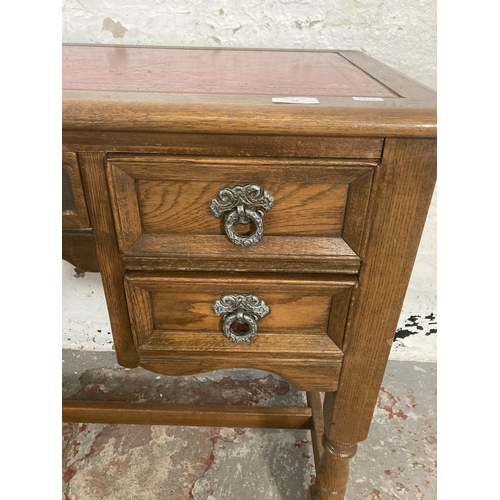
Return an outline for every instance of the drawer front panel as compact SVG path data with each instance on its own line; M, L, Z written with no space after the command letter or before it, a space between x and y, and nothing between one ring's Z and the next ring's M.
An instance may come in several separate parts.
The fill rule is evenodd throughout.
M147 273L126 273L125 287L134 340L141 365L161 373L176 375L228 368L255 368L270 371L284 376L298 388L313 385L319 390L333 390L336 386L342 358L341 348L351 292L356 280L350 277L324 278L294 277L290 275L275 275L269 278L265 275L247 274L243 277L234 274L214 276L209 273L166 273L155 275ZM246 297L255 296L269 308L261 317L254 316L257 332L248 341L240 342L241 336L248 335L249 323L237 323L237 308L226 314L220 314L214 304L236 294ZM225 324L234 312L234 317L227 326L236 339L225 334Z
M258 320L258 335L273 334L279 342L278 336L326 335L340 346L348 307L348 300L355 278L308 278L277 275L271 276L249 274L244 276L234 275L211 275L207 273L186 274L174 273L151 276L147 273L127 273L125 280L125 285L136 346L141 348L153 333L186 332L201 336L208 334L222 335L222 319L213 310L214 303L226 295L236 294L255 295L269 306L271 312Z
M216 181L205 182L183 181L139 180L137 184L138 204L143 232L149 233L217 235L224 231L222 221L213 216L209 209L211 201L225 186L256 184L267 190L275 199L274 207L265 215L264 223L266 235L341 236L348 189L348 183L327 185L323 182L288 182L266 179L264 174L257 175L248 169L242 169L237 178L234 174ZM248 228L240 228L241 233L248 232ZM216 172L214 176L223 177Z
M235 203L220 214L214 211L213 204L223 205L224 195L220 191L229 188L234 193L242 187L258 185L261 194L266 190L273 199L271 206L264 209L244 204L245 208L259 213L264 236L248 245L255 254L259 254L258 248L266 239L278 246L278 253L286 253L290 238L303 238L301 255L314 254L315 243L327 239L331 241L331 251L346 239L357 240L362 230L375 162L371 160L314 160L180 157L155 155L135 157L124 155L113 155L108 163L107 172L120 249L125 256L184 253L184 241L197 237L199 242L206 242L209 237L220 238L221 253L228 254L236 243L229 237L228 217L235 215L233 229L238 236L246 238L255 231L260 221L249 217L243 225Z
M223 296L236 293L243 294L251 294L261 298L272 308L272 312L258 321L259 332L266 333L277 333L281 332L306 334L311 333L323 334L327 332L330 306L332 301L331 292L297 287L287 287L286 291L283 286L272 287L264 283L242 284L235 285L219 283L204 286L202 290L193 291L190 285L172 285L169 291L151 293L153 324L154 330L171 331L195 331L215 333L221 332L221 319L214 314L213 307L214 302Z

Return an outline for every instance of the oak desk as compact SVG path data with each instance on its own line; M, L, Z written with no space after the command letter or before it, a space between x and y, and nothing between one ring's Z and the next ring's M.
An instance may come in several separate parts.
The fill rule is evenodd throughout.
M220 50L101 46L63 46L63 257L82 270L101 271L118 362L125 367L142 367L161 374L183 375L236 367L263 369L280 375L308 395L309 408L210 407L65 401L62 412L66 421L299 428L311 428L318 477L309 494L312 499L343 499L348 477L348 462L368 431L434 187L436 172L436 93L359 52ZM319 392L326 392L322 409Z

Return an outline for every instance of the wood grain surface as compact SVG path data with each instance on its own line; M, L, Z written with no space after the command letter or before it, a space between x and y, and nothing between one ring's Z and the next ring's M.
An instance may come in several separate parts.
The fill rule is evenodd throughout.
M138 366L137 354L134 346L123 282L124 267L120 257L104 167L105 167L105 155L101 153L79 153L79 158L94 236L99 264L112 331L114 346L118 362L122 366L132 368Z
M311 392L307 391L306 395L309 408L312 410L311 431L311 437L313 448L315 466L318 467L323 453L323 443L322 443L324 432L324 425L323 408L321 400L321 394L318 392Z
M129 132L101 131L97 134L89 130L63 130L63 150L82 150L92 152L110 151L112 159L115 152L142 153L166 153L170 154L239 157L253 158L266 157L311 158L347 158L352 159L371 158L376 159L381 157L383 139L370 137L340 137L288 136L269 134L263 135L247 134L243 135L225 134L204 134L193 131L188 135L180 133Z
M231 96L190 95L92 92L84 91L63 91L63 130L85 130L122 132L247 134L258 135L280 135L353 137L357 135L370 138L393 137L436 137L437 125L436 105L435 100L403 99L379 102L354 101L350 98L322 98L319 105L277 105L270 102L270 98L261 97Z
M372 170L373 162L325 160L314 163L310 160L296 161L217 158L186 158L154 156L148 157L112 157L109 162L108 175L116 224L123 251L127 250L140 236L140 232L158 234L194 234L198 235L225 234L222 219L217 219L210 211L211 199L217 199L220 189L256 184L270 193L275 201L271 210L264 215L265 235L308 236L326 236L339 237L342 231L350 183ZM355 203L360 194L365 200L371 185L365 183L349 194L352 204L356 204L356 216L363 218L362 202ZM253 224L234 229L242 234L249 231ZM351 232L356 230L356 226L351 223Z
M293 260L297 263L301 259L305 265L309 259L341 260L346 267L346 273L351 268L359 269L359 258L342 238L329 237L273 236L264 237L257 245L245 248L234 245L224 235L160 235L151 233L142 235L126 253L128 257L156 256L157 260L164 256L176 256L181 260L198 256L207 259L217 258L241 260L263 257L271 257L277 260ZM331 270L335 271L335 263L331 262L332 266ZM238 267L238 263L233 264Z
M298 390L305 391L337 391L338 381L341 369L341 360L334 357L327 359L311 359L305 356L296 355L283 358L265 358L261 359L257 356L242 356L234 359L230 356L216 356L214 352L210 357L202 356L195 357L181 353L174 357L155 357L141 351L139 359L141 367L154 372L171 376L181 376L204 373L219 370L238 368L251 368L261 370L275 374L285 379Z
M78 160L75 152L62 152L62 196L62 228L83 229L90 228L90 224L88 216L85 195L83 189Z
M296 335L292 333L283 333L279 335L258 332L255 338L249 344L237 344L229 341L221 332L215 333L206 333L175 331L170 332L160 331L155 331L140 348L141 356L169 357L176 357L180 352L188 353L194 357L221 357L225 353L229 359L246 358L288 359L292 358L334 360L339 361L342 357L342 351L325 335Z
M274 341L279 349L283 339L295 334L300 336L316 334L328 335L333 339L342 339L349 304L347 299L356 280L351 278L326 279L322 277L311 279L282 275L228 275L192 274L187 276L176 274L159 276L146 273L126 273L125 286L133 328L137 339L146 339L155 332L184 332L198 334L205 348L208 333L219 336L223 346L236 349L222 334L222 319L213 312L213 304L224 295L237 294L255 294L269 306L270 313L258 321L258 336L265 334L276 334ZM251 344L259 345L256 338Z
M369 227L360 252L363 262L359 277L359 283L353 293L353 299L343 345L345 378L341 378L333 409L332 424L325 432L334 443L355 443L366 439L377 397L413 266L434 188L436 177L436 140L387 139L384 150L383 161L375 176L373 197L369 211Z
M436 100L436 92L430 88L413 80L405 74L395 71L392 67L379 61L360 51L350 50L341 50L338 53L347 60L376 79L381 83L391 88L392 91L406 99L413 99L432 102Z
M167 375L183 375L236 367L262 369L283 376L297 388L323 391L336 389L342 361L342 352L335 343L335 339L342 339L349 302L350 290L356 282L354 277L342 276L327 278L321 275L243 274L234 273L230 275L191 272L187 273L127 273L125 284L132 326L141 366ZM213 303L227 293L253 293L265 300L271 312L257 323L258 331L256 337L248 344L237 344L230 341L222 334L222 321L212 310Z
M381 166L375 174L373 197L370 203L368 218L368 227L362 242L360 252L363 262L359 277L359 283L354 290L342 348L344 357L339 386L337 392L326 392L324 404L325 450L317 470L317 481L311 488L310 496L312 500L344 499L349 473L349 459L355 454L357 442L366 439L407 287L432 196L436 177L436 140L387 139Z
M283 408L263 407L204 405L184 405L149 403L137 403L115 402L68 400L63 400L62 407L63 422L153 425L174 425L230 427L261 428L306 429L310 427L312 411L308 408L282 407Z
M80 230L76 229L72 230L67 229L62 231L62 259L72 264L79 270L85 272L99 272L100 268L99 260L97 256L96 248L95 237L91 229L86 229Z

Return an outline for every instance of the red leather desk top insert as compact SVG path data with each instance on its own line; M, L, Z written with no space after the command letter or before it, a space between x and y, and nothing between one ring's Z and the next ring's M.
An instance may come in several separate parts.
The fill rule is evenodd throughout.
M366 97L399 97L395 93L340 55L334 52L254 50L211 50L174 48L95 46L68 46L63 46L63 90L166 93L183 94L264 95L276 97L314 97L318 96L345 97L361 96Z

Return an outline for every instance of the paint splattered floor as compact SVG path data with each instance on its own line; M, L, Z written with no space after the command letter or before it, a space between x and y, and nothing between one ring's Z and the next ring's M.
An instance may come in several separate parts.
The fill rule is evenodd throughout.
M306 500L309 483L316 477L309 431L261 429L106 425L105 424L63 424L63 468L62 499L67 500L226 500ZM389 361L368 440L359 445L357 454L351 461L351 473L346 500L436 500L436 363ZM164 377L141 369L129 370L116 365L113 353L65 350L63 354L63 398L102 400L281 406L304 406L306 396L277 376L254 370L233 370L188 377Z

